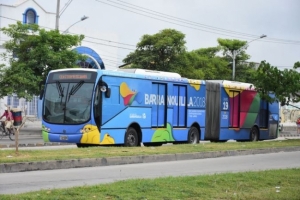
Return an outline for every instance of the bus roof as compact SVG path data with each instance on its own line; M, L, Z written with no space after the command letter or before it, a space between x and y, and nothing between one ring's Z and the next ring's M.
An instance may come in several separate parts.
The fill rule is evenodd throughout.
M71 71L92 71L100 73L104 75L116 76L123 77L127 77L136 78L147 79L165 81L172 81L177 82L188 83L189 82L187 78L185 78L181 77L178 73L149 70L139 69L127 69L107 70L96 69L84 68L68 68L64 69L52 70L48 73L58 72Z
M249 90L255 90L255 88L253 84L251 83L247 83L235 81L223 80L207 80L207 82L219 83L221 85L226 88L236 89Z
M122 77L126 77L137 78L146 79L166 81L172 81L185 83L196 84L205 84L205 82L209 82L218 83L222 86L228 88L236 89L251 90L255 90L255 88L253 84L249 83L245 83L236 81L222 80L209 80L203 81L205 80L188 79L183 77L182 78L180 74L171 72L165 72L152 70L138 69L127 69L105 70L98 69L82 68L67 68L65 69L52 70L48 73L56 72L71 71L90 71L99 72L104 75L118 76Z
M223 86L229 88L236 89L251 90L255 90L255 88L253 84L249 83L240 82L234 81L230 81L224 80L223 82Z
M118 71L128 72L130 73L146 75L161 76L168 77L181 78L181 75L177 73L171 72L157 71L153 70L139 69L134 68L128 69L124 69L120 68L115 71Z
M48 73L56 72L71 71L92 71L97 72L98 69L84 68L63 68L65 69L60 69L52 70Z

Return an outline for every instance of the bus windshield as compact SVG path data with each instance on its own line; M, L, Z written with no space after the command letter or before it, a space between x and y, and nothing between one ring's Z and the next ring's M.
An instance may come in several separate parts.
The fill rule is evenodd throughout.
M47 84L44 98L43 117L44 120L50 123L71 124L78 124L83 123L89 120L91 115L91 108L92 96L94 84L86 82L83 80L76 82L60 82L58 81Z

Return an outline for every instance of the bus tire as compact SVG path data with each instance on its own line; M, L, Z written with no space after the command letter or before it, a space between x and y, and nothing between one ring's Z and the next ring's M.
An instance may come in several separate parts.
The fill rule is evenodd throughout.
M195 144L199 143L199 132L197 128L193 126L194 127L191 127L188 133L188 143L191 144Z
M250 141L254 142L257 141L258 141L259 133L258 129L256 128L258 127L253 126L250 131Z
M130 127L127 131L125 135L125 138L124 145L128 147L134 147L138 146L139 141L137 132L134 128Z

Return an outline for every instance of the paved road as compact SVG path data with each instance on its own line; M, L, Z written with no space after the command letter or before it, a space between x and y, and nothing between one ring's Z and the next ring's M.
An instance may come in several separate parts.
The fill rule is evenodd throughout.
M267 154L263 154L240 156L202 159L178 161L163 162L136 164L120 165L96 167L81 168L54 170L36 171L17 173L6 173L0 174L0 194L12 194L21 193L43 189L64 188L76 186L91 185L111 182L128 179L139 178L150 178L172 176L178 176L197 175L217 173L235 172L252 171L272 169L295 168L300 168L300 151L294 152L283 152Z
M43 146L44 142L41 135L41 127L36 125L32 126L28 125L27 127L23 127L20 132L19 141L19 146L23 147L30 146ZM279 138L295 138L299 137L300 139L300 135L299 133L298 135L296 131L292 131L295 129L290 129L292 130L287 130L282 132L279 134ZM8 137L4 137L0 142L0 148L4 148L11 147L15 145L15 141L11 141ZM66 145L63 143L48 143L46 144L50 146L53 145Z
M21 144L24 146L28 144L31 144L44 143L42 137L41 132L41 128L39 127L25 127L20 130L19 139L19 144ZM0 141L0 145L14 145L15 143L15 141L12 141L8 138L10 137L3 137Z

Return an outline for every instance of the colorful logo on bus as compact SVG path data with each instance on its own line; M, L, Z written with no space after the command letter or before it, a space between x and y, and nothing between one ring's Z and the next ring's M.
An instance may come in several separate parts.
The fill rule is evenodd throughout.
M229 98L230 112L230 118L231 126L243 128L241 127L250 127L254 124L256 120L261 106L260 103L260 99L259 95L254 89L250 89L250 84L248 84L244 83L243 85L239 84L240 85L228 84L224 84L224 89L227 94ZM228 110L228 104L224 104L222 109L227 108Z
M91 124L87 124L81 129L82 137L79 143L96 144L115 144L114 138L111 137L108 133L104 134L102 141L100 141L100 135L101 135L97 126Z
M142 96L140 92L135 91L131 90L125 82L122 82L120 86L120 93L123 98L124 102L124 104L125 106L130 105L135 101L139 103L139 105L142 101Z
M200 90L201 82L200 80L195 80L189 79L188 81L191 87L192 87L197 91L199 91Z
M152 137L151 142L160 142L175 141L174 137L173 136L172 127L170 123L167 123L167 127L165 128L160 128L155 131Z

